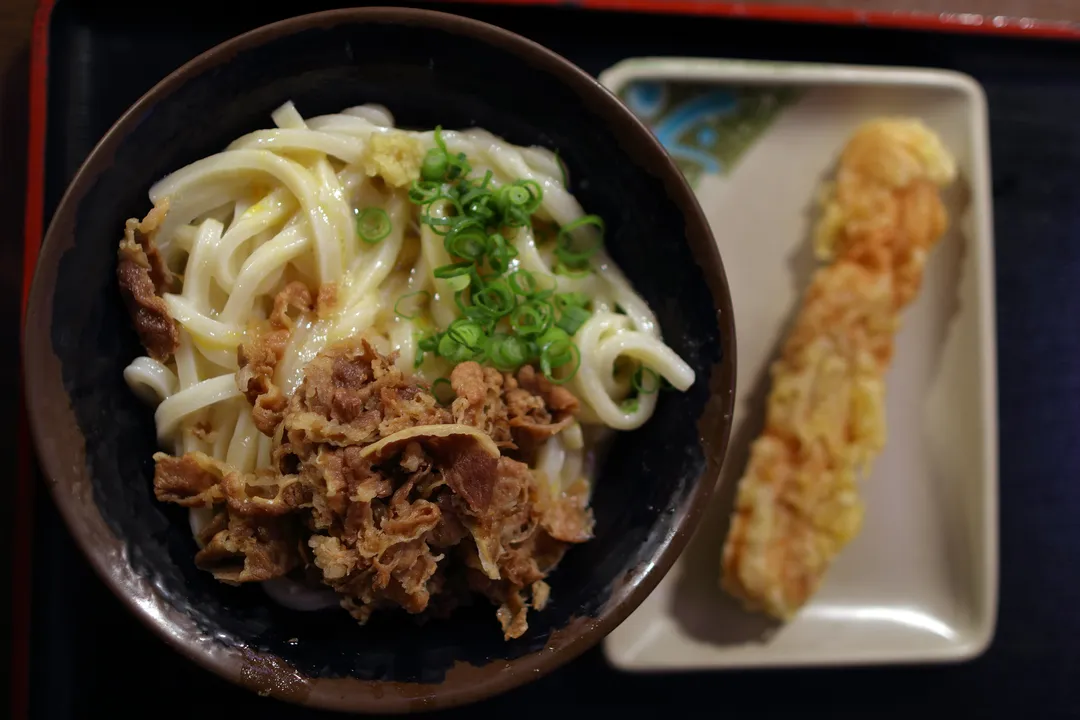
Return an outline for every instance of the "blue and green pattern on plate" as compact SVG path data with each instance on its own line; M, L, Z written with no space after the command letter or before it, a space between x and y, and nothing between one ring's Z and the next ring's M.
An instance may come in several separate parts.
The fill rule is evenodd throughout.
M797 99L798 89L786 87L758 86L744 87L664 81L638 80L629 84L620 91L619 96L635 114L647 124L672 156L693 187L703 174L723 175L730 172L743 154L785 108Z

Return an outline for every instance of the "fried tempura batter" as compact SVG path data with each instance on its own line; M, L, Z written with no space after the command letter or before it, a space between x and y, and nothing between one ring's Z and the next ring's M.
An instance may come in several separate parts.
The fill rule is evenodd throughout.
M954 181L955 163L938 138L917 119L881 119L865 123L855 132L841 155L835 183L826 190L821 218L815 232L815 254L830 264L816 271L793 329L771 371L773 381L762 435L752 444L749 464L739 485L735 512L722 556L722 586L752 608L787 620L814 594L835 555L860 531L863 509L855 484L885 442L884 377L891 359L900 312L918 293L927 256L947 228L947 214L940 197L940 188Z

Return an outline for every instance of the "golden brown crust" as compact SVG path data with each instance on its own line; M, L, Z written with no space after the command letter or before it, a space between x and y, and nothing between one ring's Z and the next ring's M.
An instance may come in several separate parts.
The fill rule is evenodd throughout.
M842 154L835 181L814 234L819 257L833 261L815 273L793 327L771 372L773 384L768 400L764 432L751 446L750 460L739 485L735 511L722 556L722 586L754 608L787 620L815 593L833 559L861 529L862 507L855 482L884 445L884 375L891 361L899 314L918 292L927 255L945 231L947 218L938 187L951 181L956 169L935 136L918 123L900 119L869 122L856 132Z

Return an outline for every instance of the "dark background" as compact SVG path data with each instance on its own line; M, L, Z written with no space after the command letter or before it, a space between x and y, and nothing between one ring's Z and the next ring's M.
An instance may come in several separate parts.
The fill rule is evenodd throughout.
M536 717L571 711L610 714L646 709L675 716L774 717L904 717L947 710L965 717L1080 717L1080 560L1080 332L1080 45L1060 42L727 20L603 14L573 10L449 6L530 36L594 73L632 55L706 55L949 67L973 74L985 86L990 106L996 237L1001 453L1001 600L997 636L985 657L959 666L909 667L632 676L612 670L597 649L555 674L495 700L448 714L457 717L481 713ZM40 484L35 498L29 671L31 715L52 718L145 715L216 717L237 710L264 718L315 715L235 688L175 655L124 611L83 562ZM170 70L217 41L272 18L264 7L231 4L237 21L223 20L210 4L167 5L120 12L76 7L76 0L62 1L53 18L46 198L47 214L82 158L123 109ZM2 134L3 286L8 295L0 327L17 328L21 202L18 176L25 147L25 56L17 55L3 79ZM14 446L18 388L13 331L3 355L8 447Z

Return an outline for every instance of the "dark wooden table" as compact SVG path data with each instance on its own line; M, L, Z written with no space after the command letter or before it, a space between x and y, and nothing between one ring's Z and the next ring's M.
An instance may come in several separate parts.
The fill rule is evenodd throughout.
M23 241L22 225L25 190L27 127L27 96L29 65L29 40L35 1L31 0L1 0L0 5L0 218L5 219L0 225L0 331L0 434L0 457L4 458L3 474L9 487L14 485L17 455L16 448L20 384L18 365L19 300L22 277L21 265ZM0 525L3 529L3 548L12 548L14 502L0 503ZM0 552L0 578L12 578L12 553L6 549ZM5 617L0 623L0 641L5 649L12 647L12 623Z

